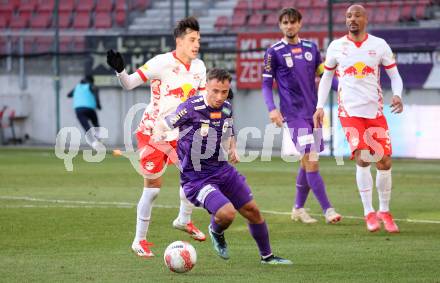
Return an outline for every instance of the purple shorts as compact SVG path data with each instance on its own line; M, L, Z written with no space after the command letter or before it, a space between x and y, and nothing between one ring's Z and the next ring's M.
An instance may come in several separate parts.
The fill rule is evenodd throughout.
M253 199L252 193L248 185L247 185L245 177L238 172L233 166L227 164L215 173L204 178L195 179L186 183L182 184L187 199L196 206L205 208L211 214L215 215L218 210L227 203L232 203L235 209L239 209L244 205Z
M294 118L292 119L287 119L287 123L289 130L291 138L297 149L299 153L303 154L308 153L312 151L318 152L322 152L324 149L324 143L322 135L322 130L320 129L314 132L313 130L314 128L313 119Z

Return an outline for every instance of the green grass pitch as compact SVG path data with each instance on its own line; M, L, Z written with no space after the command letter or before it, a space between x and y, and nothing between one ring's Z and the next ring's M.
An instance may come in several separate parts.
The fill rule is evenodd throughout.
M190 240L189 236L172 228L171 223L178 211L178 172L174 167L167 170L163 189L154 207L148 239L155 243L153 250L157 256L147 260L136 257L129 248L134 234L136 205L142 186L142 179L131 166L127 159L108 156L100 163L86 163L79 154L74 160L74 172L66 172L62 160L56 158L52 150L0 149L0 282L240 282L440 282L440 161L412 160L395 160L393 168L393 187L391 209L401 230L400 234L390 235L385 232L367 233L363 222L361 204L355 183L355 170L353 162L345 159L345 165L337 167L334 159L322 158L321 169L332 204L345 218L337 225L325 225L316 201L311 194L306 205L320 220L319 224L309 226L291 222L289 214L293 203L295 179L298 163L287 163L278 158L268 162L256 161L237 165L239 171L245 175L269 226L272 247L275 254L294 260L294 266L264 266L260 264L256 245L248 232L246 224L239 215L226 234L232 259L225 261L216 256L209 240L201 243ZM189 240L197 250L198 262L191 272L184 274L174 274L165 267L162 256L167 245L176 240ZM209 215L203 209L195 209L192 220L207 234ZM377 195L374 191L375 206L377 209Z

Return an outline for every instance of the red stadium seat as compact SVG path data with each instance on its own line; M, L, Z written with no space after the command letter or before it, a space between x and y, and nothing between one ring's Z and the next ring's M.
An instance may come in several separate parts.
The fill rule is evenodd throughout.
M81 52L85 50L85 40L84 36L76 36L78 37L74 37L73 40L74 50L77 52Z
M310 19L310 24L317 25L323 24L324 22L323 15L323 11L324 13L327 12L323 9L319 8L313 8L310 14L309 13Z
M39 52L48 52L52 51L53 43L53 37L51 36L41 36L36 38L36 51Z
M263 0L254 0L253 2L252 0L251 7L254 12L256 12L260 11L264 9L264 5L265 1Z
M12 13L11 13L7 11L3 11L1 12L0 13L0 28L4 28L8 27L12 16Z
M31 13L36 10L37 2L36 0L23 0L20 2L20 6L18 8L19 13L21 13L26 12Z
M20 15L16 15L11 18L10 27L12 29L21 29L26 28L28 27L29 19L27 15L23 15L19 14Z
M253 28L258 27L263 25L263 14L251 14L249 18L248 25L248 26Z
M72 27L76 29L88 29L90 26L90 16L89 12L77 12L75 16L74 14L74 18Z
M313 3L313 5L312 6L316 8L326 8L327 6L327 0L314 0Z
M72 12L74 10L75 6L75 1L73 0L64 0L59 2L59 11L62 12Z
M425 19L426 17L426 6L423 4L419 4L416 6L415 13L415 19Z
M216 21L214 25L217 31L225 31L229 26L229 18L226 16L219 16L216 20Z
M126 17L127 13L126 10L116 10L115 13L115 21L118 26L124 27L126 24Z
M108 13L112 11L113 9L113 1L111 0L98 0L97 2L95 11L98 12L106 12Z
M406 21L410 20L412 17L413 5L411 4L405 4L402 8L400 18L401 20Z
M7 12L12 14L17 9L20 4L20 0L10 0L8 1L4 1L0 2L0 12Z
M241 11L243 12L247 12L249 8L248 3L248 1L246 0L239 0L237 4L234 9L234 13Z
M150 5L151 4L149 0L134 0L132 1L133 7L131 8L135 9L145 11Z
M115 10L118 11L126 11L127 9L127 5L125 1L126 0L116 0L115 6Z
M53 12L55 5L55 1L53 0L40 0L40 4L39 2L37 9L39 12Z
M240 12L235 14L234 14L232 18L231 25L232 28L238 28L244 26L246 22L247 16L247 14L242 12Z
M30 21L30 27L39 29L37 28L45 29L50 27L51 21L52 13L48 12L40 12L32 17Z
M60 52L68 52L72 50L72 40L73 38L69 36L61 36L59 40L59 48Z
M71 24L71 12L66 11L62 12L60 10L59 15L59 27L62 28L69 28ZM52 23L55 24L55 22Z
M278 23L278 14L274 13L270 13L272 14L269 14L266 18L264 23L266 26L275 27Z
M34 43L36 39L35 37L31 36L27 36L23 38L24 49L24 53L26 54L33 53L34 51Z
M77 12L86 12L90 13L94 8L95 2L94 4L94 0L81 0L80 2L79 0L76 9Z
M282 8L282 2L279 0L271 0L266 2L266 9L271 10L275 10L277 11Z
M296 7L296 1L298 0L282 0L281 5L283 8Z
M389 23L395 23L399 21L400 15L400 7L398 7L392 6L390 12L386 18L386 21Z
M111 14L107 12L101 12L95 14L95 28L111 28L112 26L112 21Z

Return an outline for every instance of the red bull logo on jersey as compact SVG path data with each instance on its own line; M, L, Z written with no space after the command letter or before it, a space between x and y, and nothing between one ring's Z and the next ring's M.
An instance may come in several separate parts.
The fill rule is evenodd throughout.
M360 79L364 78L369 75L375 75L375 69L367 65L363 62L356 62L354 65L350 66L343 71L342 76L342 77L347 76L353 76L358 79Z
M187 100L189 98L195 95L196 91L196 89L194 89L192 85L187 83L188 84L184 84L180 87L173 89L169 89L167 94L164 96L173 96L180 99L183 102Z

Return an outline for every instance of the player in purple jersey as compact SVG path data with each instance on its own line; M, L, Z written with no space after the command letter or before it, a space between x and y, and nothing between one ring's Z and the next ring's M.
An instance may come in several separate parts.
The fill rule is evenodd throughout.
M194 205L204 207L211 215L211 223L208 228L214 248L220 257L224 259L229 259L229 255L224 232L234 220L237 210L247 220L250 233L257 243L263 264L293 264L290 260L284 259L273 255L269 241L269 235L266 223L260 212L244 177L232 166L227 162L235 163L239 161L235 148L232 113L232 105L226 100L229 93L231 76L226 70L218 69L212 69L207 76L207 95L190 98L179 106L174 114L168 116L155 127L155 136L160 137L162 132L167 129L178 128L180 133L178 141L178 157L180 162L181 178L181 184L186 196Z
M341 216L337 213L330 203L327 196L324 182L319 172L318 153L324 149L322 135L313 132L313 116L317 103L317 94L315 80L316 76L322 74L323 70L320 53L316 45L312 42L300 39L298 34L301 27L302 14L293 8L286 8L280 11L279 20L279 26L284 36L281 41L274 44L265 52L262 90L265 102L268 108L270 120L279 127L283 127L283 122L287 123L292 140L302 157L296 181L296 199L291 216L292 220L307 223L314 223L318 220L313 218L305 211L304 207L310 188L321 205L327 223L335 223L341 220ZM274 78L277 82L280 101L280 111L275 107L272 89Z

